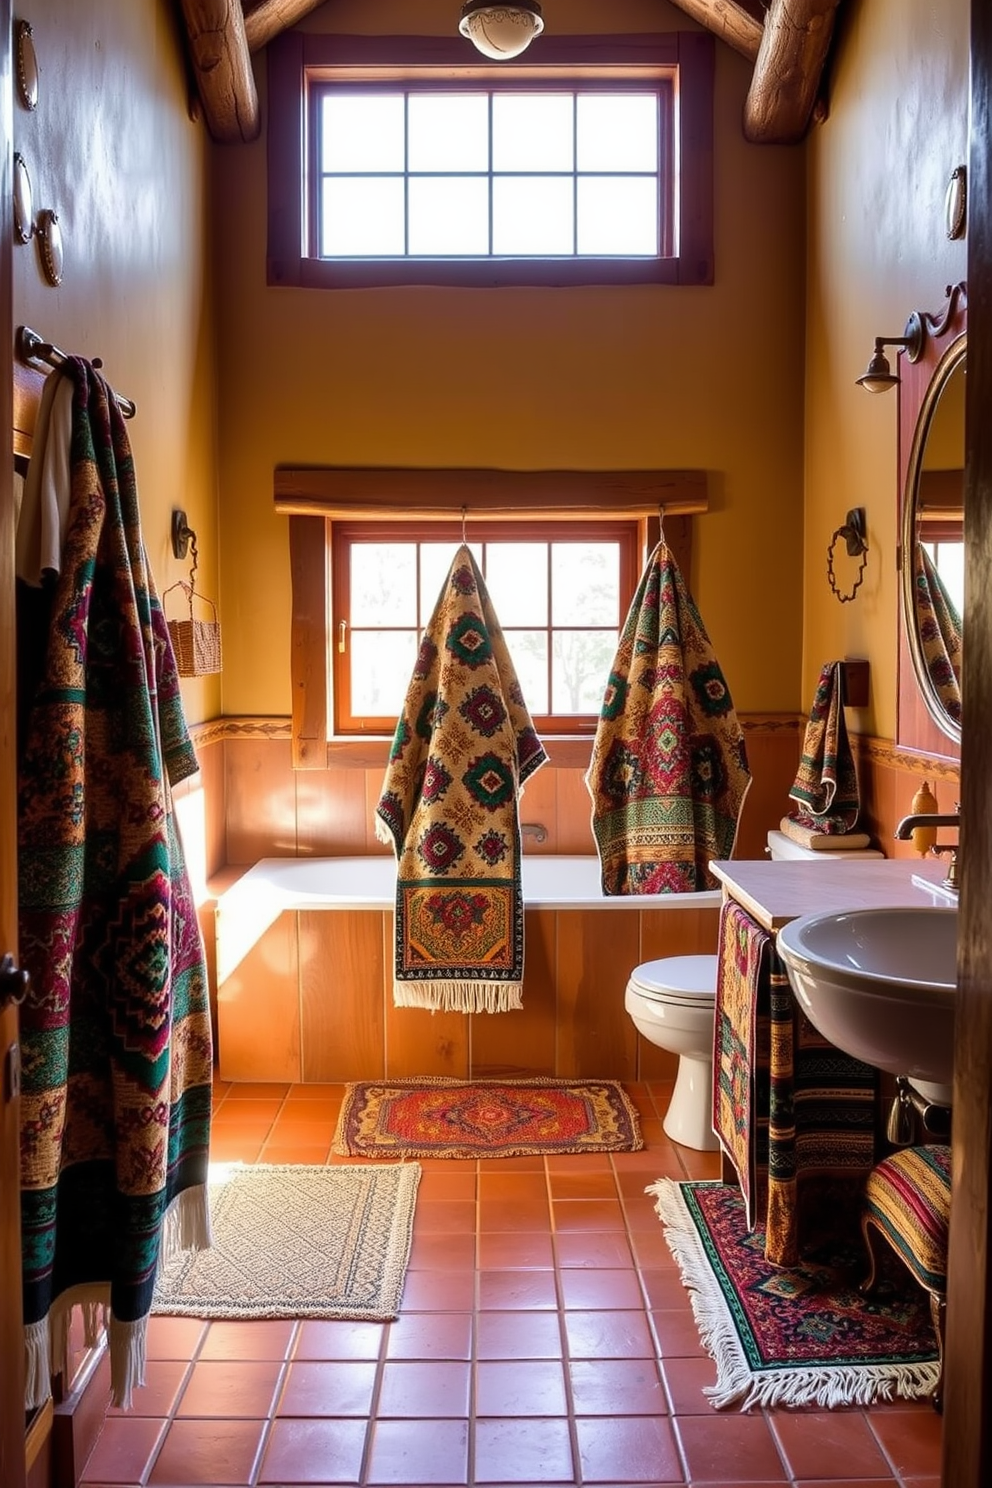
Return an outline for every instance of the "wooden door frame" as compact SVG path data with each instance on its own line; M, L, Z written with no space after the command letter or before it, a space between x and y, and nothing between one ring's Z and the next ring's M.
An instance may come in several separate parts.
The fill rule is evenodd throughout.
M966 417L965 578L968 597L964 622L963 714L967 722L961 739L961 844L962 888L960 893L947 1343L942 1478L945 1488L984 1488L992 1479L992 1295L989 1284L992 1143L992 949L987 908L992 894L992 744L989 729L992 711L992 425L988 412L992 396L992 135L992 9L987 0L971 0L971 100L968 181L968 265L969 331Z
M4 1294L0 1306L0 1360L4 1382L0 1397L0 1482L7 1488L22 1488L25 1481L24 1355L20 1281L21 1265L19 1202L19 1102L0 1087L0 1191L4 1195L0 1223L0 1276ZM16 836L16 689L14 631L14 521L13 466L9 453L0 470L0 737L0 953L17 953ZM13 338L12 287L12 97L11 0L0 0L0 260L0 346L7 349L0 358L0 406L6 406L11 420L13 392L12 354ZM5 1085L6 1053L18 1037L17 1009L9 1007L0 1012L0 1082Z

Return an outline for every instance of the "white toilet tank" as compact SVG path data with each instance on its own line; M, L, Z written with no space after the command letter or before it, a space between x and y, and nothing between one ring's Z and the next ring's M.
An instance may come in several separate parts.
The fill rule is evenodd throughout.
M833 849L820 850L805 847L789 838L780 830L774 829L767 833L767 850L772 860L831 861L841 859L879 859L885 856L879 849L866 848L855 850Z

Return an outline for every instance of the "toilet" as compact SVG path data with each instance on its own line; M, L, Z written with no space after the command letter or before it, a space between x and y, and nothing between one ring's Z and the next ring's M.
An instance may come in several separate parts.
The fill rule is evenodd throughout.
M674 1089L663 1123L666 1134L678 1144L700 1151L715 1150L719 1144L712 1128L713 1023L716 993L718 958L716 954L667 957L643 963L632 970L625 990L625 1007L639 1032L651 1043L680 1057ZM874 849L817 851L798 844L776 829L768 833L768 852L773 860L813 861L880 858L885 855Z

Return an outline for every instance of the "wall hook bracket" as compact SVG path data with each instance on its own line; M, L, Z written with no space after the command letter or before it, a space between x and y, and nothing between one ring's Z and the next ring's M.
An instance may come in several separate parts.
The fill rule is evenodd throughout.
M171 530L171 539L173 555L178 559L185 559L189 550L190 541L195 539L195 533L189 528L185 511L175 508L172 513Z
M834 532L828 549L827 560L827 574L829 586L842 604L853 600L862 582L867 564L868 549L866 515L864 507L848 510L845 523ZM837 585L833 566L834 552L838 541L844 538L847 554L853 558L860 558L859 568L850 593L842 594Z

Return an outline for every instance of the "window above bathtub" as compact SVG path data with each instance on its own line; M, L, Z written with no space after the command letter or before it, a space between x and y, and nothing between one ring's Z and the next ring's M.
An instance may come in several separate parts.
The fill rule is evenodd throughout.
M301 768L322 768L334 754L354 763L380 763L374 742L391 740L421 639L462 534L482 569L531 714L542 739L591 740L621 628L665 509L665 537L685 573L691 562L690 514L708 506L703 472L509 472L478 470L385 470L329 468L278 468L275 478L276 509L288 515L293 599L292 668L294 763Z
M424 284L475 286L713 282L713 37L708 33L542 38L540 53L509 63L484 63L461 38L325 36L288 30L268 47L268 283L323 288Z

